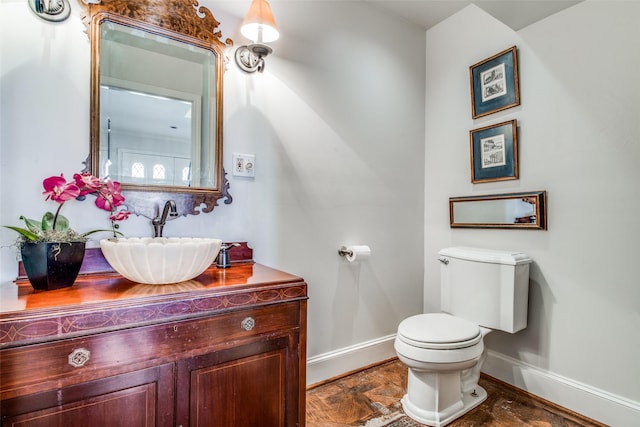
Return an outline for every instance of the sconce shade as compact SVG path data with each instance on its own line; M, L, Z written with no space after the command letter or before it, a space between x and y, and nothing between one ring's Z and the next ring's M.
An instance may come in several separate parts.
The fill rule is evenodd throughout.
M249 10L241 26L241 34L248 39L260 43L268 43L279 39L279 32L269 4L266 0L253 0Z

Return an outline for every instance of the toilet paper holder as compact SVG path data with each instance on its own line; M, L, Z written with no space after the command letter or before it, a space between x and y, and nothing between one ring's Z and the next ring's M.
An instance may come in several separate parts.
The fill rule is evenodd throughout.
M358 261L362 261L368 259L371 253L369 246L363 245L355 245L351 246L341 246L338 251L338 254L346 259L350 263Z
M341 246L338 251L338 253L339 255L344 257L349 256L353 256L353 251L349 249L345 246Z

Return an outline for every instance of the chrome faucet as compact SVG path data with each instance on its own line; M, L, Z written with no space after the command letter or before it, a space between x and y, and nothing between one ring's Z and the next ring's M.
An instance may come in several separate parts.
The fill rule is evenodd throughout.
M154 229L154 237L162 237L162 232L168 216L173 217L177 217L178 215L176 204L174 200L169 200L165 203L161 216L160 214L152 220L152 224Z

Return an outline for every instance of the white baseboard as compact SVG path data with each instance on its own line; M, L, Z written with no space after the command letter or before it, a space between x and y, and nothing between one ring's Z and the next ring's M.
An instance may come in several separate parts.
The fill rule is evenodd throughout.
M636 402L593 387L526 363L502 354L489 350L485 361L482 370L485 373L575 412L609 425L617 427L635 427L640 425L640 402Z
M395 337L395 334L387 336L330 352L311 357L307 359L307 385L316 384L363 367L370 365L392 358L396 356L393 345Z

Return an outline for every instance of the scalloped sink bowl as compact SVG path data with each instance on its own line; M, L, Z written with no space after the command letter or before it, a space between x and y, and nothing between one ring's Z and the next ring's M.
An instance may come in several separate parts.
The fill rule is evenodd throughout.
M144 284L166 284L182 282L193 278L204 272L214 261L218 254L221 247L222 241L218 239L204 238L120 238L100 240L100 245L105 258L116 271L129 280Z

